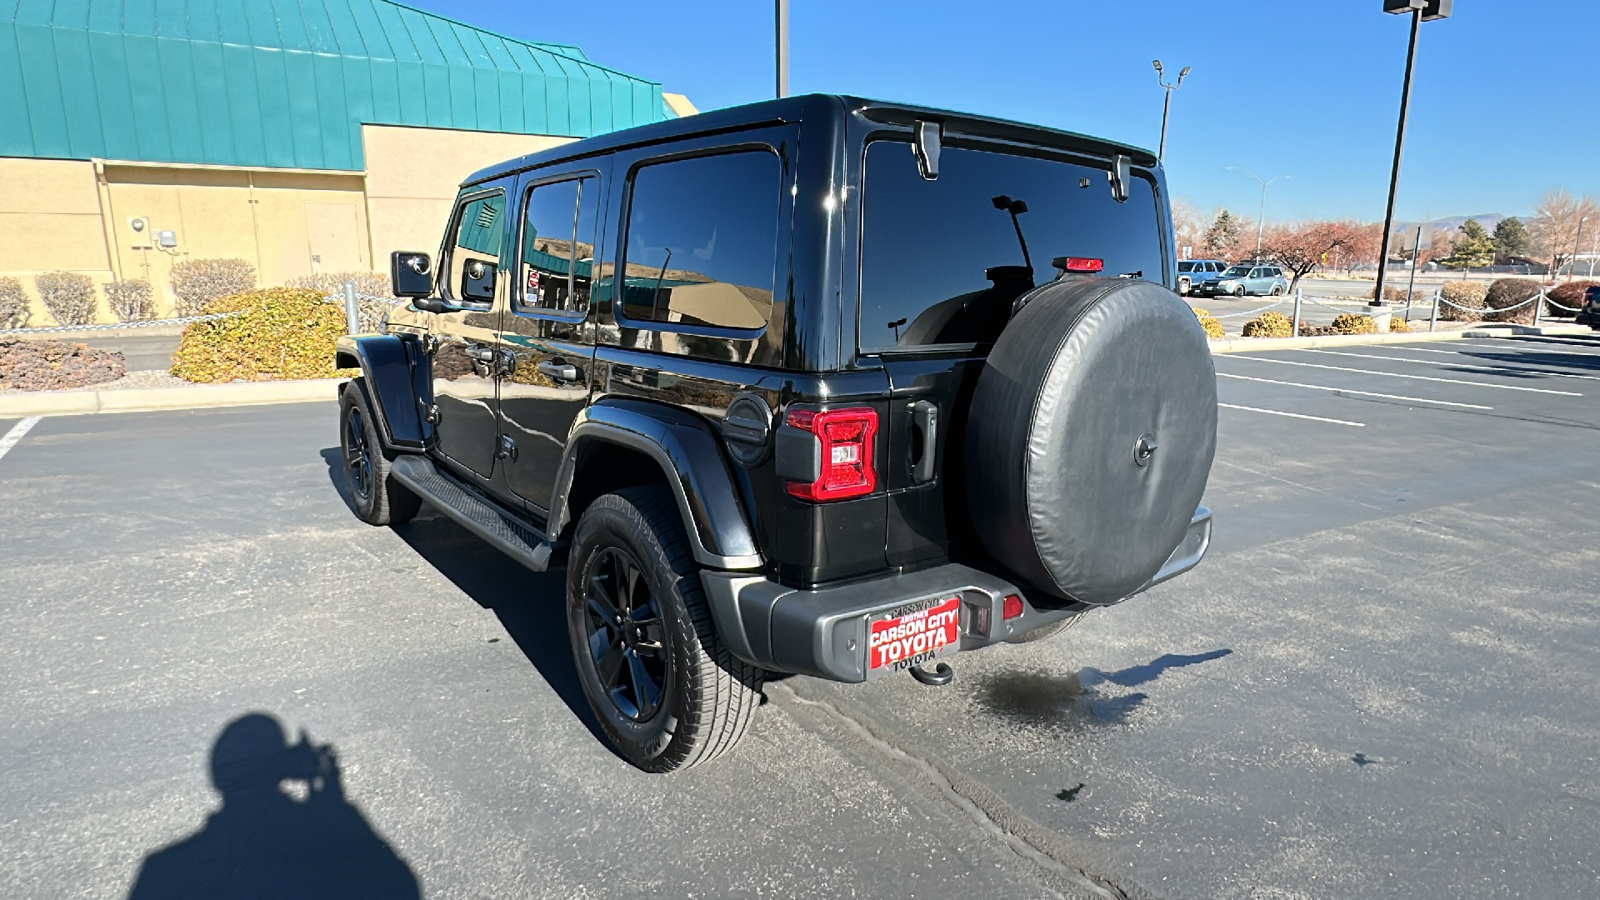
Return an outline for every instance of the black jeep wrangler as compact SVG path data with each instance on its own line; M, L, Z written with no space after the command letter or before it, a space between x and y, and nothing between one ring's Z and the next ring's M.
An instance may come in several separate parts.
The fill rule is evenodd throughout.
M567 625L582 686L604 730L624 759L653 772L690 766L725 753L746 731L768 671L855 682L907 670L927 684L948 682L952 653L1050 635L1090 608L1114 604L1196 565L1209 543L1210 513L1199 505L1214 454L1217 409L1213 368L1203 330L1173 291L1174 241L1162 171L1150 152L1085 136L955 113L832 96L805 96L717 111L568 144L480 171L464 181L435 263L424 253L393 254L394 294L413 299L390 316L385 333L342 337L336 364L363 372L341 389L341 431L346 473L358 516L375 526L407 521L424 500L534 570L565 565Z

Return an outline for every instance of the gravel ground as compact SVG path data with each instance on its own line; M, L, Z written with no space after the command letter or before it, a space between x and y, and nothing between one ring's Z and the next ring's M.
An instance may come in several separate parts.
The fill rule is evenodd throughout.
M71 391L96 390L112 390L187 386L191 383L175 377L164 370L131 371L122 377L112 381L81 387L51 391L35 392L28 393L59 393ZM20 390L3 389L0 393L24 393Z

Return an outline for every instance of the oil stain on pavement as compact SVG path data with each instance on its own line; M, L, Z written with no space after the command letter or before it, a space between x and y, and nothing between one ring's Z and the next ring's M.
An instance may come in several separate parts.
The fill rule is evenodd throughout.
M1109 672L1087 667L1075 673L1057 674L1038 672L1003 672L989 679L980 693L980 701L995 713L1036 725L1056 725L1078 723L1101 724L1120 724L1150 696L1142 692L1111 696L1100 686L1137 687L1154 681L1167 670L1190 666L1224 657L1232 653L1231 649L1224 648L1205 653L1188 655L1166 654L1146 664Z

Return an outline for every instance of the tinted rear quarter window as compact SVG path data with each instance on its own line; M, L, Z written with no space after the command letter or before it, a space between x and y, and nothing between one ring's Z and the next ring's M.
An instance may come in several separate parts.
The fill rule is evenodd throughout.
M1012 301L1024 291L1057 275L1050 262L1055 257L1101 258L1106 276L1129 274L1158 282L1164 281L1162 228L1153 184L1143 176L1130 178L1130 199L1120 204L1112 197L1106 170L1063 160L1026 156L946 142L937 180L922 179L909 143L881 139L867 145L864 174L858 346L865 352L993 342L1007 321ZM1009 211L996 206L999 197L1027 204L1017 218L1032 259L1032 272L1024 267L1024 254Z
M777 252L782 167L779 159L771 150L754 149L647 164L633 174L626 232L625 279L621 307L624 317L634 321L746 330L764 328L771 314Z

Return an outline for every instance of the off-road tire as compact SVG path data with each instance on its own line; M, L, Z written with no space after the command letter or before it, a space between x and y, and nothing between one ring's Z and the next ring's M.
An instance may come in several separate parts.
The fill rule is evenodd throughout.
M351 381L340 392L340 440L342 471L352 509L362 521L375 526L402 524L414 518L420 510L421 499L409 489L390 478L391 458L383 448L365 391L359 381ZM365 485L360 473L358 454L363 454L366 468ZM356 447L358 431L362 444Z
M1081 613L1076 614L1025 633L1005 639L1007 643L1016 644L1026 644L1041 641L1055 636L1070 628L1081 620L1086 613Z
M567 571L567 624L575 662L584 694L614 750L625 760L647 772L666 772L690 767L718 758L733 748L744 735L760 702L764 671L732 656L718 637L674 498L666 487L649 485L628 488L600 497L585 510L576 526ZM657 632L666 664L658 708L643 720L629 716L602 687L599 664L590 648L590 582L609 547L631 555L648 587L660 625Z

